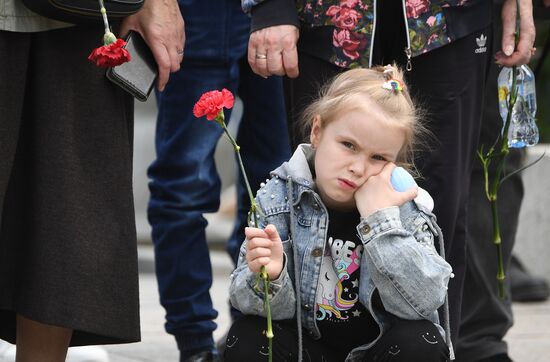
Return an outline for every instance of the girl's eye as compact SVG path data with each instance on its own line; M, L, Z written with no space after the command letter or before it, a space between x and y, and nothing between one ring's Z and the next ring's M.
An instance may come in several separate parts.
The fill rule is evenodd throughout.
M342 142L342 143L344 146L345 147L349 149L353 149L352 150L355 148L353 144L349 142L345 141Z
M385 157L384 157L380 155L375 155L372 157L376 160L382 161L386 161Z

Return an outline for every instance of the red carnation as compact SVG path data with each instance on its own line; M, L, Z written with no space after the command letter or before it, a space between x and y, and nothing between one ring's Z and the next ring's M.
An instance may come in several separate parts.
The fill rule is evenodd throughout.
M117 39L116 41L110 44L99 47L93 50L87 59L93 62L99 67L105 68L117 66L131 60L131 57L128 51L122 47L127 43L121 39Z
M203 94L195 105L193 109L193 114L198 118L205 116L207 117L207 120L214 120L222 111L224 107L228 109L232 108L234 103L234 97L232 93L228 90L224 88L221 92L217 90L210 91Z

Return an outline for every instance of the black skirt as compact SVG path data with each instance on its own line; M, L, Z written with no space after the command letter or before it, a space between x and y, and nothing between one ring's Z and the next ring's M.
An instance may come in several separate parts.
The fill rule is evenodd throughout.
M122 343L140 341L139 317L137 255L132 187L133 99L105 79L105 73L87 60L88 54L101 43L103 31L100 23L97 28L76 27L37 33L19 33L0 31L0 244L0 338L15 343L15 314L40 322L73 329L72 345Z

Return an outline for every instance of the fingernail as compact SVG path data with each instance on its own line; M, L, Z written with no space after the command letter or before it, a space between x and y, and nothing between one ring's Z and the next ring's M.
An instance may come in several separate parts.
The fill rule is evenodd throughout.
M510 46L506 46L504 50L505 55L509 56L513 53L514 49L514 47L509 45Z

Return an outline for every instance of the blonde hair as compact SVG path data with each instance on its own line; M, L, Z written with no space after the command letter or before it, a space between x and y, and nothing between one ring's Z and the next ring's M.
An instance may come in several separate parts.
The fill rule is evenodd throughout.
M427 133L426 129L420 122L420 110L413 104L404 79L403 72L395 65L381 66L368 69L362 68L350 70L340 74L321 88L319 97L305 109L302 115L302 120L304 135L309 134L314 117L320 117L322 129L344 112L359 108L363 108L371 102L376 105L391 125L394 125L405 132L405 140L403 146L399 152L396 163L416 173L413 160L419 136ZM402 90L388 88L390 81L397 81Z

